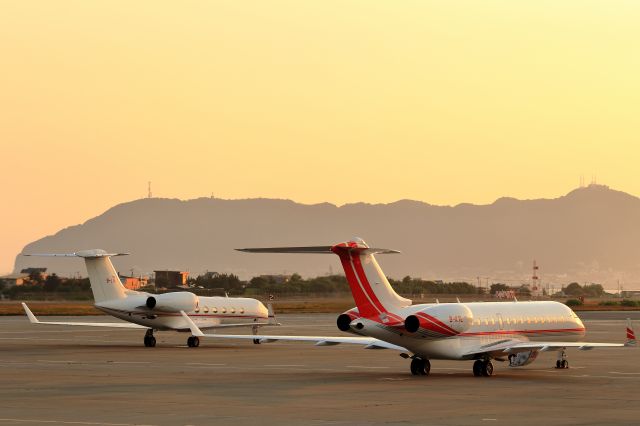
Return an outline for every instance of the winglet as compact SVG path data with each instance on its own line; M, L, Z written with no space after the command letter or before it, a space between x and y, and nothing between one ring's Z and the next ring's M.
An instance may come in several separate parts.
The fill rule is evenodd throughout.
M31 324L37 324L40 322L35 316L26 304L27 303L22 303L22 306Z
M271 303L269 303L268 305L267 303L268 315L268 325L280 326L281 324L277 322L273 307Z
M627 340L625 344L625 346L637 346L637 342L636 338L635 333L632 326L631 319L627 317L627 325L626 332Z
M186 321L188 325L193 336L197 336L200 337L204 336L204 334L199 328L184 311L180 311L181 314Z

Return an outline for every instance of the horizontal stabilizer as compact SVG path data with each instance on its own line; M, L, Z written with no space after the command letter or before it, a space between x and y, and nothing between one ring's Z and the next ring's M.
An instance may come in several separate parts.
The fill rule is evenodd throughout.
M92 258L97 258L118 256L129 255L129 253L108 253L104 250L98 249L93 249L89 250L84 250L72 253L43 253L23 254L23 256L51 257L69 257Z
M283 247L261 248L249 248L235 249L238 251L254 253L290 253L313 254L332 254L332 246L310 246L308 247Z
M253 253L281 253L304 254L332 254L334 253L333 249L340 246L310 246L308 247L283 247L261 248L251 248L235 249L238 251ZM396 250L380 248L358 247L345 247L342 249L356 251L363 254L396 254L401 252Z

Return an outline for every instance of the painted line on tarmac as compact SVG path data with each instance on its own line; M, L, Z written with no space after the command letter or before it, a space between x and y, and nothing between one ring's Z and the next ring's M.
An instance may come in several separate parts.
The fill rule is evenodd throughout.
M609 374L627 375L640 375L640 373L628 372L622 372L610 371Z
M0 418L0 422L8 422L29 423L33 424L37 423L56 424L83 425L110 426L156 426L154 425L147 425L124 423L111 423L99 422L77 421L71 421L49 420L26 419L6 418Z
M151 364L151 362L147 361L106 361L106 363L113 364Z
M36 360L37 362L44 363L60 363L73 364L77 364L81 362L74 360Z

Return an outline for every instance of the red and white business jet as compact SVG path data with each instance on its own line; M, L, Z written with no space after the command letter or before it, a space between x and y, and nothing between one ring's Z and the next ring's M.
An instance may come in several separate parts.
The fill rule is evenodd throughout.
M280 340L297 341L312 341L321 346L337 345L342 343L357 344L373 349L393 349L402 351L401 356L411 359L410 371L415 375L429 375L431 359L474 360L472 373L476 376L491 376L493 372L492 360L509 361L510 367L520 367L533 362L540 352L558 351L557 368L568 368L565 348L576 348L583 350L606 347L636 346L636 339L629 320L627 331L627 343L621 344L579 342L585 334L585 326L575 313L566 305L554 301L446 303L412 305L412 301L399 296L392 288L373 255L399 252L394 250L371 248L361 239L356 238L351 241L330 246L312 247L252 248L238 250L255 253L333 253L339 256L357 307L342 314L336 319L339 330L359 336L348 337L204 334L183 312L194 336L233 339L257 339L266 343Z

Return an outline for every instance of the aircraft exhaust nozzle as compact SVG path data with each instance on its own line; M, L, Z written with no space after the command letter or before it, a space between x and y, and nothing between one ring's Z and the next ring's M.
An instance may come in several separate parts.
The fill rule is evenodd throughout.
M152 309L156 306L157 302L155 298L156 297L151 296L147 298L146 303L147 308Z
M414 333L418 331L420 327L420 321L417 316L413 315L409 315L405 320L405 324L404 325L406 330L411 333Z

